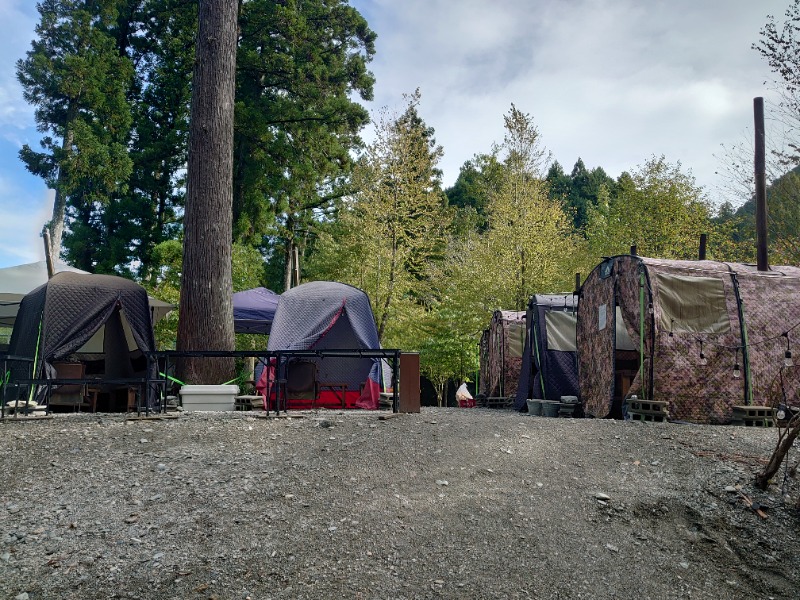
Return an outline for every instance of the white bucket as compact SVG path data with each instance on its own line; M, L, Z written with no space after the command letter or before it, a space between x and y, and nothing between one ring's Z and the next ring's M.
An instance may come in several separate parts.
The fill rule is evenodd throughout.
M236 385L183 385L179 392L181 403L184 409L190 411L231 411L235 410L235 398L239 393L239 387Z

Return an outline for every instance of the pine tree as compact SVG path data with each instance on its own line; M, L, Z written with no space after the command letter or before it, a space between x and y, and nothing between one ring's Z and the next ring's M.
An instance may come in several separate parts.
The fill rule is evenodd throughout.
M399 347L398 340L414 338L414 317L422 310L427 292L430 265L442 259L446 240L446 228L449 221L445 198L441 188L438 164L443 150L435 142L434 131L423 122L418 113L421 96L418 90L406 97L406 110L399 115L384 111L376 123L376 139L369 146L356 167L353 178L353 188L358 190L339 213L339 223L334 235L327 233L320 236L314 268L317 275L328 275L361 287L371 298L382 343Z
M125 187L132 166L126 146L131 120L130 108L126 98L133 72L130 60L118 52L112 31L117 15L116 0L43 0L38 6L41 19L36 28L37 36L25 58L17 62L17 76L22 86L25 99L36 107L35 117L39 131L46 135L41 139L42 153L24 145L19 156L30 172L41 177L56 191L52 217L46 226L50 234L52 257L59 257L67 207L71 207L74 217L86 216L92 206L106 204L112 195Z

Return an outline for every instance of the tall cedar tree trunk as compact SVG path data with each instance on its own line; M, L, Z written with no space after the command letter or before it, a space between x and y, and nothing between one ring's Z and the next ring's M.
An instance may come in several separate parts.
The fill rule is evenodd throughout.
M187 192L184 219L184 247L177 349L185 351L196 350L233 350L235 346L232 303L232 189L235 70L237 39L237 3L230 0L199 0L199 24L193 80L187 178ZM197 358L184 360L179 367L179 380L193 384L220 384L233 378L234 362L232 358Z

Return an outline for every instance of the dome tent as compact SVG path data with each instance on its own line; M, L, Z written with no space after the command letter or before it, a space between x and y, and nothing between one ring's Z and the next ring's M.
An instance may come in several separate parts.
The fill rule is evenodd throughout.
M149 365L144 353L155 349L155 344L147 293L139 284L121 277L70 272L61 272L22 298L9 345L9 354L33 359L32 373L34 378L52 379L56 377L54 362L66 360L76 360L94 365L98 373L98 380L144 376L149 368L152 380L157 376L155 364ZM14 378L25 378L30 367L17 364L14 368Z
M265 287L260 287L234 293L232 298L235 333L262 334L269 334L279 299L279 295Z
M358 288L343 283L327 281L316 281L303 284L282 293L273 319L267 351L317 350L377 350L381 348L373 314L367 294ZM345 403L346 408L378 408L382 381L386 381L385 362L378 358L340 357L314 358L318 382L337 381L346 386ZM320 406L341 406L335 391L319 389L319 399L309 398L290 401L290 408L308 408L316 400ZM274 369L268 368L262 370L257 387L262 394L274 393Z

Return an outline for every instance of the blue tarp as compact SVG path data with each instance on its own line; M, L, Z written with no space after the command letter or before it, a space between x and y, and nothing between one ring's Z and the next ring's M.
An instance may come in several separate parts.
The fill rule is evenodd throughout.
M236 333L269 334L280 296L269 289L261 287L234 293L232 298L233 302L234 328Z

